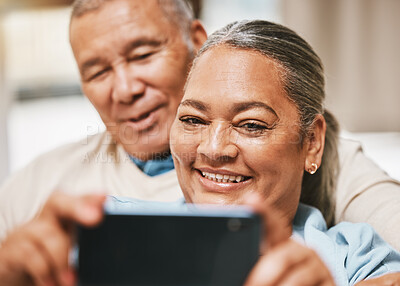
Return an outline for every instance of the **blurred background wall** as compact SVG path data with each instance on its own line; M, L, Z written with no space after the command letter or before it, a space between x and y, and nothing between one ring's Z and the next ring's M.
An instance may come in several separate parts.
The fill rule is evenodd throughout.
M400 0L282 0L282 17L285 23L307 39L321 57L325 65L327 78L327 106L338 118L343 128L352 131L400 131Z
M209 33L234 20L260 18L285 24L292 28L310 42L324 62L327 74L327 107L335 113L345 130L356 132L400 131L400 33L400 0L191 0L196 13L203 21ZM81 94L78 74L68 40L68 26L71 0L0 0L0 184L9 173L19 169L40 154L59 145L96 133L105 129L95 110Z

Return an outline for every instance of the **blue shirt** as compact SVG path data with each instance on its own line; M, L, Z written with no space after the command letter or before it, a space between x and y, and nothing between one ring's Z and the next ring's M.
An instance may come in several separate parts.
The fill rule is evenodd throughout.
M330 270L335 280L337 285L353 285L358 282L367 278L375 277L392 272L400 272L400 254L396 251L377 234L370 225L363 223L354 224L345 222L328 229L321 213L317 209L300 203L293 224L293 238L316 251L320 256ZM167 209L171 210L185 207L185 202L181 200L171 203L141 201L136 199L118 197L110 197L105 204L105 212L128 212L134 208L153 210Z
M143 161L136 158L130 155L129 156L129 157L136 166L147 175L150 176L155 176L163 174L174 169L174 165L173 160L171 155L168 156L164 158L151 160Z
M302 204L300 204L297 211L293 224L293 237L298 240L299 239L307 246L313 249L318 253L330 270L334 278L337 285L352 285L367 278L376 277L389 273L400 271L400 253L395 250L378 235L369 224L363 223L353 223L343 222L327 229L325 221L320 211L313 207Z

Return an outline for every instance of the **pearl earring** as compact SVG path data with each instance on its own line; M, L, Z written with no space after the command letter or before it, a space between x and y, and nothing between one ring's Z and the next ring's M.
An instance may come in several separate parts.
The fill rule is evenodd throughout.
M311 167L308 171L312 176L315 172L316 174L317 168L318 170L318 165L316 163L312 163L311 166Z

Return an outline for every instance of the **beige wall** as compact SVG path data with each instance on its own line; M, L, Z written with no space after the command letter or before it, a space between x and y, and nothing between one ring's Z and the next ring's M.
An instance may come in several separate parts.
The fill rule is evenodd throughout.
M0 15L0 185L4 179L8 174L8 159L7 136L7 131L6 127L8 100L9 102L9 97L6 92L4 81L4 61L2 60L4 53L3 28L1 21L1 12Z
M283 22L308 40L321 57L325 65L327 77L327 106L338 118L343 128L352 131L400 131L400 1L396 0L282 0Z
M1 95L0 102L0 185L7 176L9 172L8 160L7 135L6 115L5 108L3 108L3 94L0 90L0 97ZM1 85L1 80L0 83Z
M70 7L31 9L33 10L2 10L0 4L0 185L8 173L13 159L9 151L15 147L15 143L11 146L7 145L11 135L7 131L10 121L9 116L13 106L18 105L14 98L17 90L22 87L28 87L32 88L63 83L79 83L79 76L69 43L68 32ZM18 142L20 146L25 146L27 142ZM26 152L32 148L25 148L22 153ZM35 1L36 5L42 1Z
M46 9L22 10L7 14L4 18L4 26L5 48L6 53L5 58L5 62L6 80L12 89L22 86L33 86L62 83L71 83L79 82L79 76L69 43L69 37L68 33L70 9L68 6L64 8Z

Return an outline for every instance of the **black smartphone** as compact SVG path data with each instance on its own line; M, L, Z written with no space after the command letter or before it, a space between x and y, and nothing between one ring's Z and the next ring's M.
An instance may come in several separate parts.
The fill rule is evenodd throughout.
M261 234L261 218L248 209L241 207L217 208L205 208L191 207L177 211L166 211L162 212L142 211L123 213L106 214L102 223L94 228L78 227L77 236L77 262L78 284L82 286L155 285L183 285L187 286L198 285L225 285L229 286L242 285L250 271L258 259Z

